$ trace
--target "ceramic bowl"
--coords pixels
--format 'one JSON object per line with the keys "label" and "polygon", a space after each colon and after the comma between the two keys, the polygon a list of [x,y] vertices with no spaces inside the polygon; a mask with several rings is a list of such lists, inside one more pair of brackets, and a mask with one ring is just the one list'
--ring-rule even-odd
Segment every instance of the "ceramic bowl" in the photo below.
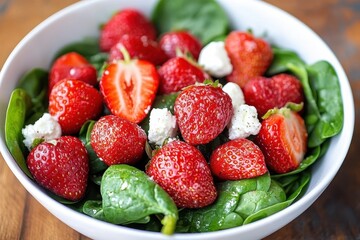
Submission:
{"label": "ceramic bowl", "polygon": [[99,24],[105,22],[117,10],[128,7],[134,7],[149,15],[157,0],[130,0],[89,0],[81,1],[58,12],[47,19],[31,31],[15,48],[4,65],[0,77],[0,127],[0,147],[2,155],[14,174],[28,191],[35,198],[56,217],[75,230],[93,239],[126,239],[130,240],[141,239],[190,239],[194,240],[229,239],[259,239],[274,232],[290,222],[307,209],[320,195],[330,183],[341,166],[346,156],[352,137],[354,125],[354,107],[351,89],[347,78],[341,65],[334,54],[319,36],[297,19],[285,12],[267,3],[260,1],[234,0],[218,0],[227,13],[234,28],[245,30],[251,28],[256,35],[266,33],[268,38],[273,44],[296,51],[304,61],[310,64],[319,60],[327,60],[333,65],[339,77],[345,113],[344,126],[340,134],[333,138],[326,154],[312,168],[312,178],[309,186],[304,196],[287,208],[269,217],[241,227],[215,232],[191,234],[176,234],[170,237],[165,236],[160,233],[149,232],[111,224],[94,219],[73,210],[49,197],[39,186],[28,178],[20,169],[6,147],[4,137],[4,127],[6,111],[10,95],[22,74],[35,67],[39,67],[47,69],[56,51],[66,44],[91,36],[97,36]]}

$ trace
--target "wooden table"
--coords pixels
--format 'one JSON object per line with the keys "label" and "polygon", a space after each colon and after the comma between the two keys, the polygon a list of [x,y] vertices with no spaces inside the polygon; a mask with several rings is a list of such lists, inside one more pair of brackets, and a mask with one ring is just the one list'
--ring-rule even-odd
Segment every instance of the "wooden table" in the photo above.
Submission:
{"label": "wooden table", "polygon": [[[357,119],[355,127],[354,137],[347,157],[342,167],[332,183],[316,202],[304,213],[299,218],[265,239],[360,239],[360,163],[359,159],[360,151],[360,126]],[[324,39],[333,50],[342,63],[349,78],[353,91],[357,111],[355,116],[359,117],[360,99],[360,2],[356,0],[295,0],[289,1],[269,0],[267,1],[289,12],[300,19],[308,25]],[[88,239],[70,228],[54,217],[31,196],[26,191],[11,172],[0,155],[0,239]],[[74,0],[12,0],[6,12],[0,16],[0,67],[4,63],[7,57],[15,46],[33,27],[58,10],[76,1]]]}

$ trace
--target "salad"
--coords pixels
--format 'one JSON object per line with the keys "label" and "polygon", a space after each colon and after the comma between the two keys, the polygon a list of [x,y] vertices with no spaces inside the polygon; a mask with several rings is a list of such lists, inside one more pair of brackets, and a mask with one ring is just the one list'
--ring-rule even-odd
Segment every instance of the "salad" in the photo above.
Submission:
{"label": "salad", "polygon": [[9,101],[5,124],[5,136],[7,145],[14,158],[25,173],[47,191],[50,196],[73,209],[100,220],[139,229],[161,232],[165,234],[216,231],[245,225],[273,214],[289,206],[305,192],[311,178],[311,165],[325,154],[331,139],[341,131],[343,124],[343,106],[338,78],[331,64],[325,61],[307,64],[292,50],[271,45],[264,37],[252,35],[251,30],[232,29],[224,10],[214,1],[159,0],[149,18],[135,9],[121,9],[99,27],[99,38],[89,38],[62,47],[55,56],[50,69],[31,68],[20,80]]}

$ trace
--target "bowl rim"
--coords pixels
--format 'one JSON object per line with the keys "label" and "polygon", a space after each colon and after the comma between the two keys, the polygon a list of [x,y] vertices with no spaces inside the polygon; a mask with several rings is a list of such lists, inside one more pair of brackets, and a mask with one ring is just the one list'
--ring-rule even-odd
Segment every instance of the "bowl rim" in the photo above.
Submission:
{"label": "bowl rim", "polygon": [[[343,146],[338,156],[341,161],[334,162],[334,167],[329,171],[324,179],[310,191],[305,194],[300,200],[295,202],[286,208],[268,217],[243,226],[214,232],[201,233],[177,233],[173,235],[173,239],[200,239],[232,236],[243,232],[256,230],[263,225],[274,224],[271,222],[284,218],[289,218],[294,219],[304,211],[317,199],[330,183],[340,168],[346,156],[351,143],[353,134],[355,117],[354,104],[351,88],[347,77],[344,70],[335,55],[325,42],[312,30],[306,25],[296,18],[278,7],[262,1],[251,1],[256,6],[257,4],[262,5],[286,16],[304,27],[307,31],[321,42],[335,59],[336,69],[339,79],[344,79],[341,83],[342,92],[346,92],[347,95],[342,94],[343,102],[348,104],[344,108],[344,123],[342,131],[337,137]],[[116,225],[98,220],[76,211],[58,202],[47,195],[43,189],[30,179],[26,175],[19,167],[7,148],[5,142],[3,132],[0,139],[0,151],[5,161],[13,173],[30,194],[55,216],[54,209],[61,211],[68,217],[81,222],[85,220],[92,226],[100,225],[103,229],[120,234],[125,233],[137,237],[142,237],[147,236],[156,239],[166,239],[167,237],[160,233],[130,228],[129,227]],[[27,34],[16,46],[7,59],[0,73],[0,86],[2,86],[7,70],[15,57],[21,50],[24,44],[30,40],[39,32],[43,30],[53,22],[58,21],[62,16],[70,11],[75,11],[83,6],[93,4],[103,0],[89,0],[74,3],[60,10],[43,21]],[[303,203],[307,203],[305,209],[300,212],[296,211]],[[41,201],[46,201],[46,207]],[[65,219],[59,219],[65,222]],[[231,0],[224,0],[224,2],[229,1]]]}

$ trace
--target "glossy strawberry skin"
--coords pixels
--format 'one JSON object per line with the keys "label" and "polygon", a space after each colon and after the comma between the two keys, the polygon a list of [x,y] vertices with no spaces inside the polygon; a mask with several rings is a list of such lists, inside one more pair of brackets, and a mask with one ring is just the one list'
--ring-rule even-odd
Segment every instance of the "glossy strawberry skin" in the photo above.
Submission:
{"label": "glossy strawberry skin", "polygon": [[160,149],[156,153],[150,161],[147,168],[146,173],[167,192],[173,199],[176,204],[179,208],[197,208],[204,207],[214,202],[217,196],[217,194],[209,166],[199,150],[192,146],[182,141],[175,140],[165,145]]}
{"label": "glossy strawberry skin", "polygon": [[287,74],[278,74],[271,78],[261,77],[256,77],[252,79],[244,86],[243,91],[246,103],[253,106],[257,109],[259,116],[263,116],[268,110],[276,107],[279,108],[283,107],[289,102],[298,103],[298,104],[304,101],[304,96],[302,86],[299,80],[295,77],[291,75]]}
{"label": "glossy strawberry skin", "polygon": [[146,116],[155,98],[159,83],[159,79],[157,71],[154,65],[148,61],[135,59],[128,62],[123,61],[119,61],[109,64],[106,68],[100,82],[100,90],[104,98],[104,100],[111,113],[135,123],[141,122]]}
{"label": "glossy strawberry skin", "polygon": [[184,58],[182,57],[176,57],[170,59],[163,64],[158,70],[159,75],[160,79],[159,93],[165,94],[179,91],[183,88],[194,84],[198,82],[202,83],[205,79],[210,79],[209,75],[204,72],[200,67],[194,65]]}
{"label": "glossy strawberry skin", "polygon": [[63,135],[70,135],[78,133],[83,124],[88,120],[93,119],[97,119],[101,114],[103,107],[103,99],[99,91],[92,86],[82,81],[71,79],[63,79],[54,86],[49,97],[49,112],[51,115],[56,117],[61,127]]}
{"label": "glossy strawberry skin", "polygon": [[234,31],[229,34],[225,40],[225,48],[233,66],[233,72],[226,77],[227,81],[237,83],[241,88],[252,78],[256,76],[262,76],[270,65],[272,61],[273,57],[273,53],[270,45],[264,40],[260,38],[255,38],[251,33],[236,31]]}
{"label": "glossy strawberry skin", "polygon": [[177,56],[176,49],[178,49],[183,53],[189,52],[192,56],[193,58],[197,60],[199,56],[202,46],[201,42],[193,35],[190,33],[186,31],[173,31],[175,32],[170,32],[166,33],[161,37],[159,42],[160,46],[164,51],[168,57],[169,58],[173,58]]}
{"label": "glossy strawberry skin", "polygon": [[54,85],[58,82],[66,78],[70,78],[79,80],[87,83],[93,86],[97,85],[97,72],[95,68],[81,55],[75,52],[71,52],[63,55],[56,59],[54,63],[51,68],[49,76],[49,93]]}
{"label": "glossy strawberry skin", "polygon": [[107,22],[106,22],[101,31],[100,36],[100,49],[107,52],[119,41],[122,36],[127,34],[139,37],[146,36],[150,39],[155,40],[156,38],[156,30],[152,23],[141,13],[137,10],[128,8],[130,9],[124,9],[118,12]]}
{"label": "glossy strawberry skin", "polygon": [[77,201],[84,197],[86,189],[89,170],[88,156],[85,148],[81,141],[78,138],[70,136],[63,136],[50,142],[44,142],[33,148],[27,158],[27,165],[36,182],[37,182],[42,186],[59,196],[73,201]]}
{"label": "glossy strawberry skin", "polygon": [[175,101],[174,108],[175,116],[182,136],[185,141],[192,145],[204,144],[208,143],[219,135],[225,128],[228,123],[231,119],[233,112],[231,99],[228,94],[224,92],[221,88],[208,85],[204,86],[190,86],[181,92]]}
{"label": "glossy strawberry skin", "polygon": [[286,173],[296,169],[300,164],[304,157],[307,147],[307,135],[305,123],[301,116],[297,112],[288,111],[286,114],[276,113],[265,119],[262,123],[260,131],[255,138],[255,141],[264,154],[266,163],[269,169],[276,173]]}
{"label": "glossy strawberry skin", "polygon": [[167,57],[164,52],[156,41],[151,39],[144,35],[140,37],[127,34],[121,37],[118,43],[117,43],[110,49],[109,56],[109,63],[118,60],[122,60],[124,59],[123,55],[120,50],[122,47],[126,49],[132,59],[139,59],[148,61],[156,65],[160,65],[164,63],[167,59]]}
{"label": "glossy strawberry skin", "polygon": [[101,118],[95,123],[91,133],[90,141],[91,145],[98,157],[99,157],[109,166],[115,164],[134,164],[140,160],[143,155],[145,147],[145,144],[147,137],[144,131],[136,124],[129,121],[113,115],[106,115]]}
{"label": "glossy strawberry skin", "polygon": [[221,180],[236,180],[252,178],[260,176],[266,173],[267,169],[263,153],[258,146],[251,141],[247,139],[243,138],[239,138],[228,142],[220,146],[211,154],[210,161],[210,166],[212,173],[216,176]]}

